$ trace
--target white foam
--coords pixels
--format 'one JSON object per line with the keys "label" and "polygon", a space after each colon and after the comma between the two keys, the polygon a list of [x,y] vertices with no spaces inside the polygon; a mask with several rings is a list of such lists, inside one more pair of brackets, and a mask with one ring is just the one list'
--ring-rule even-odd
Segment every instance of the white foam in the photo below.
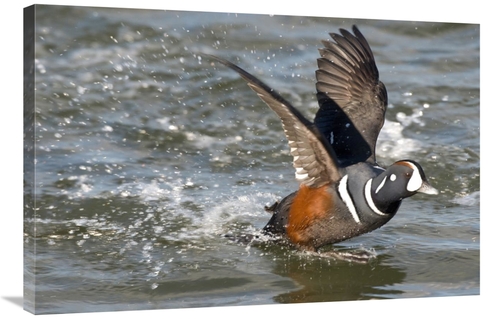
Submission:
{"label": "white foam", "polygon": [[453,199],[452,198],[452,202],[459,205],[468,206],[478,206],[480,202],[480,191],[477,191],[472,193],[457,197]]}
{"label": "white foam", "polygon": [[412,153],[421,149],[422,145],[420,141],[410,138],[404,137],[403,132],[404,128],[411,123],[405,120],[403,121],[406,125],[402,123],[389,121],[386,120],[384,125],[380,133],[377,144],[377,156],[398,159],[409,157]]}

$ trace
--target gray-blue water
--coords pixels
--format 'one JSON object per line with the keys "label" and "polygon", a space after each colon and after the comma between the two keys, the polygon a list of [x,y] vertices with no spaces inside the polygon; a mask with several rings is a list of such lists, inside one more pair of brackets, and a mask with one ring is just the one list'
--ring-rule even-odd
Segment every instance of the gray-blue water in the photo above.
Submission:
{"label": "gray-blue water", "polygon": [[[466,295],[479,295],[479,193],[479,25],[183,12],[69,7],[38,6],[36,11],[35,50],[35,179],[25,181],[27,203],[34,200],[37,214],[25,214],[26,308],[37,313],[50,313],[215,306]],[[317,109],[314,72],[322,39],[341,28],[349,28],[356,23],[370,43],[390,99],[385,124],[379,139],[377,152],[379,164],[388,165],[404,157],[420,161],[430,181],[441,193],[437,196],[417,195],[405,201],[395,218],[381,229],[334,246],[338,249],[364,248],[378,256],[367,264],[358,264],[305,254],[290,248],[272,245],[252,247],[228,241],[223,234],[254,232],[263,227],[271,216],[262,209],[297,188],[289,150],[279,119],[235,73],[198,55],[201,51],[229,59],[269,84],[311,119]],[[35,194],[28,194],[33,182]]]}

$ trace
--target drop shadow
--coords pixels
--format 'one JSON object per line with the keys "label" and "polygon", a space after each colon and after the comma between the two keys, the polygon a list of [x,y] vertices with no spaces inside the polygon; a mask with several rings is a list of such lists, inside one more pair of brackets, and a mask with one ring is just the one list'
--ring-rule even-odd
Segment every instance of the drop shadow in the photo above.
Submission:
{"label": "drop shadow", "polygon": [[3,299],[8,301],[22,308],[24,307],[24,298],[21,296],[2,296]]}

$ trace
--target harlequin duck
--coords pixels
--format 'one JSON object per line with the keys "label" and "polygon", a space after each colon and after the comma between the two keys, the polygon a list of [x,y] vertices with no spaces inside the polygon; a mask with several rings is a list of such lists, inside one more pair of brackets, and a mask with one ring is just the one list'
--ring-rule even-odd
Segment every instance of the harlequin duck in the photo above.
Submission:
{"label": "harlequin duck", "polygon": [[309,121],[293,106],[274,90],[249,73],[227,60],[214,56],[210,57],[236,71],[268,106],[280,117],[290,147],[296,179],[300,182],[299,189],[266,209],[274,214],[263,230],[267,234],[282,236],[300,249],[315,251],[322,246],[339,242],[375,230],[389,221],[397,212],[403,199],[419,193],[439,194],[428,182],[422,168],[417,162],[410,160],[400,160],[385,169],[377,164],[375,154],[377,137],[383,125],[388,100],[385,86],[379,79],[379,75],[373,54],[367,41],[357,27],[353,25],[353,34],[341,28],[340,34],[330,33],[332,41],[323,41],[324,48],[319,49],[320,57],[317,61],[316,85],[319,108],[313,122]]}

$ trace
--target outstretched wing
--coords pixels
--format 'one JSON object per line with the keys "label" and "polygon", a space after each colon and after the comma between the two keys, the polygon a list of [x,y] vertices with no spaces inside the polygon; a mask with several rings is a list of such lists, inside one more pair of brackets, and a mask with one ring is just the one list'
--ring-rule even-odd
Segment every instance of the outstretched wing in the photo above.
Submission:
{"label": "outstretched wing", "polygon": [[318,128],[325,136],[333,148],[341,165],[345,166],[364,161],[374,163],[376,162],[375,152],[376,142],[380,131],[384,123],[385,112],[387,107],[387,94],[385,86],[379,79],[379,75],[373,54],[368,43],[357,27],[353,26],[353,35],[344,29],[340,29],[340,34],[331,33],[332,41],[323,41],[324,48],[319,49],[321,57],[317,60],[318,66],[316,73],[317,83],[316,82],[317,96],[320,107],[316,115],[314,122]]}
{"label": "outstretched wing", "polygon": [[293,158],[293,164],[296,170],[295,174],[298,181],[310,187],[320,187],[326,184],[340,180],[341,176],[336,158],[331,147],[322,134],[317,129],[314,124],[305,118],[300,112],[281,96],[272,89],[252,75],[234,64],[224,59],[214,56],[209,56],[212,58],[234,70],[244,79],[252,90],[280,117],[291,151]]}

